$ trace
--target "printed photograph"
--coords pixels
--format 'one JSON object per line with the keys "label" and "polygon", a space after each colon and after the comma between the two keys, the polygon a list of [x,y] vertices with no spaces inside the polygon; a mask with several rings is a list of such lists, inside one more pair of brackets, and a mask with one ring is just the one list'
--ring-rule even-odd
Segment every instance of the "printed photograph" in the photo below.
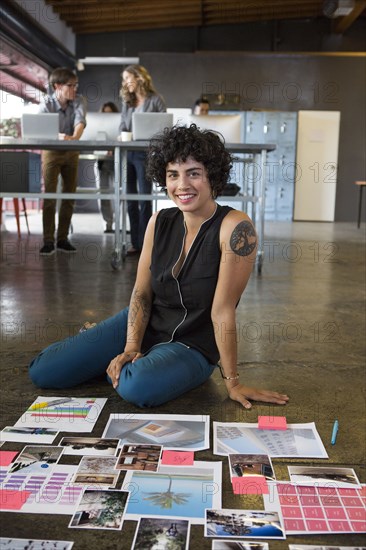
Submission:
{"label": "printed photograph", "polygon": [[46,473],[46,471],[51,472],[53,467],[58,461],[63,451],[63,447],[55,446],[38,445],[32,446],[29,445],[24,447],[20,454],[17,457],[15,462],[13,462],[8,471],[11,473],[17,472],[21,470],[23,474],[30,473]]}
{"label": "printed photograph", "polygon": [[323,545],[325,546],[317,545],[309,545],[293,544],[289,544],[289,550],[366,550],[366,546],[335,546]]}
{"label": "printed photograph", "polygon": [[158,444],[164,446],[164,450],[168,449],[183,450],[188,449],[197,451],[209,448],[209,416],[201,415],[153,415],[135,414],[131,415],[113,414],[110,418],[102,435],[104,437],[113,438],[117,438],[121,440],[120,445],[129,444]]}
{"label": "printed photograph", "polygon": [[70,541],[44,540],[40,540],[15,538],[0,537],[0,550],[70,550],[73,546],[74,542]]}
{"label": "printed photograph", "polygon": [[360,487],[360,483],[355,472],[352,468],[336,467],[289,466],[288,467],[291,482],[309,485],[325,486],[330,487],[333,481],[335,487],[346,488],[351,486],[355,487],[356,486]]}
{"label": "printed photograph", "polygon": [[116,456],[120,439],[97,438],[81,437],[65,437],[60,441],[59,445],[64,447],[64,454],[71,455],[96,456]]}
{"label": "printed photograph", "polygon": [[25,539],[17,538],[12,538],[0,537],[0,550],[70,550],[73,546],[74,542],[70,541],[44,540]]}
{"label": "printed photograph", "polygon": [[53,442],[59,433],[58,430],[42,427],[24,427],[6,426],[0,433],[0,441],[12,441],[30,443],[38,443],[49,444]]}
{"label": "printed photograph", "polygon": [[288,424],[287,430],[264,430],[258,429],[256,425],[251,423],[224,423],[213,421],[213,429],[214,445],[213,450],[214,454],[222,455],[237,454],[265,454],[271,457],[318,458],[328,458],[328,455],[319,435],[316,428],[315,423],[295,424]]}
{"label": "printed photograph", "polygon": [[271,461],[268,455],[260,455],[238,454],[230,454],[228,457],[231,477],[256,476],[263,476],[268,480],[275,480],[274,472]]}
{"label": "printed photograph", "polygon": [[278,512],[259,511],[259,510],[206,509],[205,536],[212,537],[245,537],[279,539],[285,538],[284,528],[282,526]]}
{"label": "printed photograph", "polygon": [[162,451],[162,446],[154,445],[124,445],[118,458],[115,468],[118,470],[128,470],[149,471],[156,472],[158,469]]}
{"label": "printed photograph", "polygon": [[78,468],[73,479],[73,483],[80,484],[86,484],[105,485],[109,487],[115,487],[120,473],[115,468],[115,457],[102,457],[84,456],[81,460]]}
{"label": "printed photograph", "polygon": [[183,519],[187,519],[196,524],[204,524],[205,518],[205,510],[207,506],[216,507],[221,507],[221,462],[195,462],[193,466],[186,467],[160,466],[158,473],[127,471],[123,484],[123,489],[130,490],[133,495],[129,502],[126,512],[126,520],[138,520],[142,516],[174,517]]}
{"label": "printed photograph", "polygon": [[224,540],[212,540],[212,550],[268,550],[269,548],[268,543],[244,541],[235,540],[237,541],[231,540],[226,541]]}
{"label": "printed photograph", "polygon": [[156,518],[150,518],[141,518],[138,525],[131,550],[188,550],[189,546],[189,533],[190,525],[188,520],[183,520],[175,518],[170,519]]}
{"label": "printed photograph", "polygon": [[123,523],[126,504],[128,500],[129,492],[125,491],[111,490],[95,490],[85,489],[75,512],[70,522],[69,527],[89,529],[102,529],[121,530]]}

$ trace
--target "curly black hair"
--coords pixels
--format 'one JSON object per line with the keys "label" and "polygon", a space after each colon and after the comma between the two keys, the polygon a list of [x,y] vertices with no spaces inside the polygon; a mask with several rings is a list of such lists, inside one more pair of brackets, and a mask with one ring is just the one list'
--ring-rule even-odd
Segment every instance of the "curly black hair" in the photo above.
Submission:
{"label": "curly black hair", "polygon": [[232,167],[233,157],[225,148],[223,138],[218,133],[208,130],[200,130],[194,123],[188,127],[176,125],[171,128],[167,128],[161,133],[156,135],[151,139],[147,157],[146,171],[148,179],[165,189],[166,168],[169,162],[185,162],[190,157],[204,165],[214,198],[221,194],[230,177],[230,171]]}

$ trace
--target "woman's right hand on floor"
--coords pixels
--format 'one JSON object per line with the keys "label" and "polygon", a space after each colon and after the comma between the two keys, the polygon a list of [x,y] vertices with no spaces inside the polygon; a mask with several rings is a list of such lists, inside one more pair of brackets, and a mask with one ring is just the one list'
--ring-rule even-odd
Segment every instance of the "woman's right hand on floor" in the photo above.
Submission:
{"label": "woman's right hand on floor", "polygon": [[113,386],[115,389],[118,385],[121,371],[124,365],[129,362],[134,362],[144,355],[138,351],[131,351],[129,352],[124,352],[116,356],[110,363],[106,371],[111,380]]}

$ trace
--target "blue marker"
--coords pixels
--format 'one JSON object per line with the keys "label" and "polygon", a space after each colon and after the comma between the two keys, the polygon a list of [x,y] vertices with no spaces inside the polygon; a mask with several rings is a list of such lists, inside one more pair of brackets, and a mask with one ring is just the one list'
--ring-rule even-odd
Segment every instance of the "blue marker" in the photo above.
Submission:
{"label": "blue marker", "polygon": [[335,420],[333,427],[331,440],[331,444],[334,445],[336,442],[338,430],[339,425],[338,420]]}

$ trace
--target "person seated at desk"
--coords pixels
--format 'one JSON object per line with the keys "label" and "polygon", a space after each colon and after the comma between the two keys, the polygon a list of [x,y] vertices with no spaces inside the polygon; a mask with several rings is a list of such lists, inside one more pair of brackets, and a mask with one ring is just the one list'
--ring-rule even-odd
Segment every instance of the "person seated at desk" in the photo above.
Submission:
{"label": "person seated at desk", "polygon": [[[120,131],[132,131],[132,116],[134,112],[166,112],[166,106],[162,96],[158,94],[153,85],[152,79],[146,68],[140,65],[128,65],[122,73],[122,85],[121,89],[122,107]],[[132,247],[127,250],[127,255],[137,254],[141,252],[145,231],[152,212],[152,201],[128,201],[127,207],[130,222],[131,240]],[[151,194],[152,184],[146,177],[145,165],[146,155],[145,151],[127,151],[127,194]]]}
{"label": "person seated at desk", "polygon": [[[106,158],[102,160],[98,160],[98,164],[100,187],[101,191],[112,193],[114,192],[114,162],[112,152],[108,152],[108,156],[111,158]],[[101,210],[102,216],[106,224],[106,228],[104,233],[114,233],[113,227],[114,219],[114,206],[113,201],[101,200]],[[105,102],[99,112],[110,113],[118,113],[119,111],[117,106],[112,102]]]}
{"label": "person seated at desk", "polygon": [[[59,138],[65,140],[79,140],[86,125],[86,108],[83,98],[76,94],[78,83],[76,75],[69,68],[59,67],[52,72],[49,79],[50,86],[53,91],[52,95],[45,97],[39,108],[39,113],[59,113]],[[50,150],[42,152],[42,169],[46,194],[56,192],[59,174],[62,178],[62,193],[75,193],[77,184],[79,152],[74,150]],[[43,237],[44,243],[40,251],[40,255],[52,255],[55,251],[55,221],[56,199],[44,199],[43,204]],[[57,240],[57,250],[68,253],[74,253],[77,249],[68,241],[68,234],[74,207],[74,200],[62,200],[58,219]]]}
{"label": "person seated at desk", "polygon": [[198,99],[197,99],[194,105],[193,111],[193,115],[208,115],[209,113],[210,106],[209,102],[206,98],[202,97]]}
{"label": "person seated at desk", "polygon": [[106,371],[114,389],[123,399],[140,407],[153,407],[174,399],[205,382],[219,365],[229,397],[247,409],[252,408],[249,399],[285,405],[289,397],[280,393],[252,388],[240,383],[237,364],[236,308],[249,279],[256,258],[257,238],[250,218],[243,212],[217,203],[216,199],[228,180],[233,159],[216,133],[207,130],[201,131],[193,123],[189,128],[176,126],[151,140],[147,160],[147,177],[164,188],[175,207],[160,210],[151,217],[146,232],[129,307],[86,331],[51,345],[31,361],[29,372],[30,377],[35,384],[43,388],[65,388],[86,382]]}

